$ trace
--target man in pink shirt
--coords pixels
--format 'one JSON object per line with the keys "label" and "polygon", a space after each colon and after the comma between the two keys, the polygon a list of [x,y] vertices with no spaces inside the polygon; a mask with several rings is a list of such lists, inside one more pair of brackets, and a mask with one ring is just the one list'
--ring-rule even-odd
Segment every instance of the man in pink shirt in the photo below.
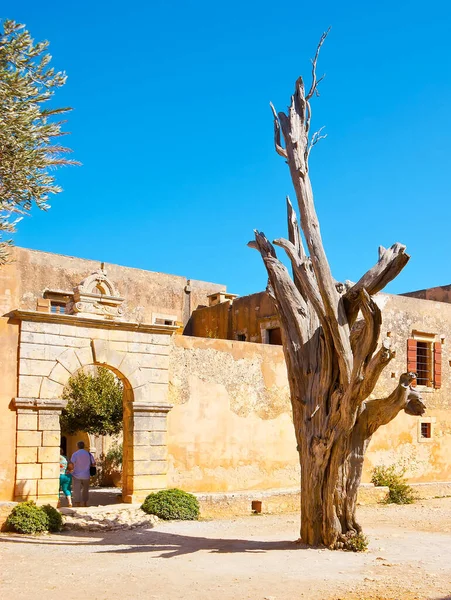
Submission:
{"label": "man in pink shirt", "polygon": [[91,453],[84,449],[85,444],[82,440],[77,443],[78,450],[72,455],[71,460],[74,466],[73,473],[73,500],[75,506],[87,506],[89,494],[90,472],[90,467],[95,465],[95,460]]}

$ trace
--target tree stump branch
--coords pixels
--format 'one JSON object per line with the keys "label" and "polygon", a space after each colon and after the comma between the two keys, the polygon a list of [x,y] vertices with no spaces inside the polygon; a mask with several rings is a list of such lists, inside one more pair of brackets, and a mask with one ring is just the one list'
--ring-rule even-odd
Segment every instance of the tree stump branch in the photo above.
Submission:
{"label": "tree stump branch", "polygon": [[[349,537],[362,531],[355,516],[357,493],[361,478],[364,456],[372,435],[381,426],[391,421],[402,410],[411,415],[422,415],[425,409],[419,393],[410,386],[414,373],[404,373],[395,389],[386,399],[368,400],[383,370],[395,355],[388,339],[383,340],[378,350],[382,319],[381,311],[372,297],[398,275],[410,259],[402,244],[397,243],[387,249],[380,247],[378,262],[354,284],[341,284],[333,278],[322,240],[309,175],[308,161],[310,150],[321,137],[320,131],[310,137],[309,133],[312,114],[310,100],[318,94],[318,85],[323,77],[318,78],[316,72],[320,50],[327,36],[328,30],[321,38],[312,62],[312,81],[307,95],[302,77],[297,79],[287,114],[276,111],[272,104],[275,150],[288,164],[299,210],[299,221],[290,199],[286,198],[288,239],[275,239],[274,245],[283,248],[291,263],[293,278],[278,259],[274,247],[261,232],[255,231],[255,239],[248,244],[259,251],[268,275],[268,286],[279,314],[293,411],[293,419],[301,467],[301,537],[306,544],[324,544],[331,548],[344,548],[349,541]],[[301,230],[306,244],[304,248]]]}

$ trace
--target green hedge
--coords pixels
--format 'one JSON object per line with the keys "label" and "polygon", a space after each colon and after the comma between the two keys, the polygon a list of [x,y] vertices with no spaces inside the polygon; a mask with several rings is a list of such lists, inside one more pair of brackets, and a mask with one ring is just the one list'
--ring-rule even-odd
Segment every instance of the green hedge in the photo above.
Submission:
{"label": "green hedge", "polygon": [[48,530],[49,524],[49,520],[46,512],[39,507],[32,501],[28,501],[19,504],[14,508],[8,517],[6,523],[8,528],[19,533],[28,534],[40,533]]}
{"label": "green hedge", "polygon": [[6,521],[6,525],[9,530],[24,534],[30,534],[41,533],[47,531],[54,532],[62,530],[63,524],[62,515],[55,508],[50,505],[41,506],[37,506],[34,501],[29,501],[18,504],[12,511]]}
{"label": "green hedge", "polygon": [[149,514],[153,514],[164,520],[197,520],[199,516],[199,505],[195,496],[191,494],[178,489],[169,489],[149,494],[144,501],[141,507],[143,511]]}

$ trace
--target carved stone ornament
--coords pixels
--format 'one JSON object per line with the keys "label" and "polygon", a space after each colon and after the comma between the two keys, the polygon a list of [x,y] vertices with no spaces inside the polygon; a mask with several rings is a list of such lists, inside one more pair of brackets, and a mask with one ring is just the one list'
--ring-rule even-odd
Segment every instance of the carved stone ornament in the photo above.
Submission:
{"label": "carved stone ornament", "polygon": [[124,311],[122,305],[124,299],[120,297],[119,293],[112,282],[108,278],[106,273],[102,267],[84,279],[79,285],[74,288],[74,300],[68,307],[69,314],[75,314],[81,317],[100,318],[112,320],[121,318]]}

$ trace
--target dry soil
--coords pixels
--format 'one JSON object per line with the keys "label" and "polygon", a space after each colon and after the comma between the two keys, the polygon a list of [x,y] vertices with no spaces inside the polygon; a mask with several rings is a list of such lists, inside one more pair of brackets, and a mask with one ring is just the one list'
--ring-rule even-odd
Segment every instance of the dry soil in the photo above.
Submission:
{"label": "dry soil", "polygon": [[369,551],[359,554],[307,548],[294,542],[298,535],[298,515],[269,516],[261,515],[225,520],[190,522],[160,522],[151,529],[87,534],[75,532],[35,537],[4,534],[0,535],[0,599],[5,600],[73,600],[83,598],[95,600],[144,598],[148,600],[278,600],[307,599],[316,600],[451,599],[451,498],[424,501],[410,506],[369,506],[359,508],[359,517],[370,540]]}

